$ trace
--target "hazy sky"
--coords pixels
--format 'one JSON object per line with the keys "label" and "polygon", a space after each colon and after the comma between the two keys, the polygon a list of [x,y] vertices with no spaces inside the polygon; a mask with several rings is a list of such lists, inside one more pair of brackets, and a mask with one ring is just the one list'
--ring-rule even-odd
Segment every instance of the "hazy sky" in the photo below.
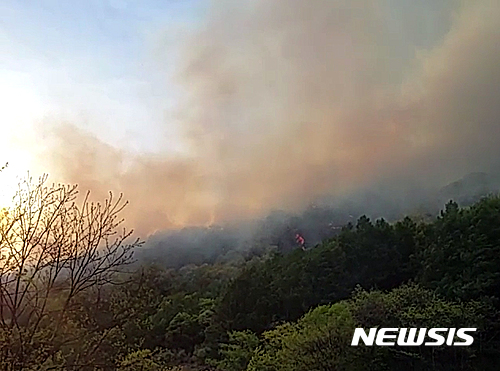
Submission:
{"label": "hazy sky", "polygon": [[[10,131],[22,121],[38,119],[43,115],[68,121],[95,133],[104,140],[112,144],[142,151],[153,151],[159,149],[158,130],[154,127],[164,120],[163,113],[175,99],[174,88],[166,83],[166,76],[161,74],[169,71],[173,67],[177,52],[175,47],[171,47],[172,54],[163,53],[161,62],[155,59],[155,51],[162,42],[176,42],[175,35],[183,32],[201,21],[207,5],[198,0],[166,1],[157,0],[139,1],[116,0],[112,1],[18,1],[1,0],[0,5],[0,88],[2,119],[2,129]],[[8,158],[13,166],[16,158]],[[161,127],[168,130],[168,126]]]}
{"label": "hazy sky", "polygon": [[372,184],[391,188],[403,184],[418,186],[449,181],[470,171],[487,171],[498,166],[499,114],[499,79],[500,5],[498,0],[363,0],[129,1],[0,1],[0,159],[12,164],[2,176],[5,182],[27,169],[50,172],[51,176],[92,189],[98,197],[110,189],[124,192],[132,203],[130,220],[144,232],[187,224],[197,224],[261,214],[273,208],[298,209],[324,195],[341,195]]}
{"label": "hazy sky", "polygon": [[[174,126],[165,124],[165,116],[175,103],[176,95],[175,89],[168,81],[168,74],[172,73],[178,53],[178,37],[200,23],[208,5],[201,0],[164,1],[160,0],[132,1],[125,0],[103,1],[92,0],[88,1],[31,1],[1,0],[0,5],[0,127],[0,162],[8,161],[11,165],[4,173],[3,182],[11,185],[13,175],[24,175],[26,171],[51,172],[50,165],[37,156],[39,147],[45,147],[44,138],[33,127],[50,125],[54,122],[68,122],[96,134],[101,139],[111,144],[134,152],[175,150],[178,143]],[[159,45],[163,48],[160,61],[156,56]],[[9,186],[4,192],[12,193]]]}

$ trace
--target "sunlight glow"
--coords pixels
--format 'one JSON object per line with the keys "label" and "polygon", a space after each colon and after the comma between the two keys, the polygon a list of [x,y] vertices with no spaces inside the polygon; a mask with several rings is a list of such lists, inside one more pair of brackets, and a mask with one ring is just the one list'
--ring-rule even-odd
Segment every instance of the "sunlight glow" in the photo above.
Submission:
{"label": "sunlight glow", "polygon": [[26,75],[13,71],[0,70],[0,167],[8,162],[8,167],[0,173],[0,207],[9,206],[16,190],[19,179],[26,176],[28,172],[36,172],[35,165],[35,152],[37,144],[34,138],[34,124],[43,118],[44,112],[42,103],[37,95],[32,83]]}

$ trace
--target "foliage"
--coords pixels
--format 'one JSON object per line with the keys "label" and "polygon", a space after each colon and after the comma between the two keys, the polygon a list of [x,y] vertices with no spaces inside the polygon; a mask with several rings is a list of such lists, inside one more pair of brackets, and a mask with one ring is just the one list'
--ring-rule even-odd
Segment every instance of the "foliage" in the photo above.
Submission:
{"label": "foliage", "polygon": [[117,368],[117,371],[180,371],[184,370],[180,367],[174,366],[169,366],[167,362],[162,358],[161,352],[153,352],[148,349],[140,349],[142,350],[135,351],[128,354],[122,359]]}
{"label": "foliage", "polygon": [[425,226],[419,239],[419,256],[422,266],[420,280],[427,285],[450,297],[458,297],[465,300],[489,297],[498,303],[500,287],[500,198],[496,197],[483,199],[470,207],[460,209],[455,202],[448,203],[435,222]]}
{"label": "foliage", "polygon": [[[451,201],[435,220],[417,220],[407,217],[395,223],[361,217],[354,223],[349,223],[335,236],[307,249],[289,249],[284,245],[273,251],[261,247],[273,241],[260,241],[250,255],[232,262],[226,254],[224,259],[210,259],[212,264],[189,265],[174,269],[155,265],[136,265],[127,273],[122,268],[131,262],[131,253],[141,242],[129,239],[130,233],[120,231],[121,221],[119,215],[126,203],[111,197],[102,204],[92,203],[84,196],[79,207],[76,186],[46,185],[46,177],[38,183],[22,182],[14,207],[5,211],[0,220],[0,370],[208,370],[229,371],[256,370],[440,370],[494,370],[499,360],[500,250],[500,198],[490,197],[464,209]],[[466,348],[440,347],[350,347],[355,327],[478,327],[474,345]],[[286,238],[278,232],[277,241]]]}
{"label": "foliage", "polygon": [[340,370],[349,368],[351,370],[363,370],[363,364],[358,362],[359,355],[350,344],[354,322],[352,316],[346,303],[338,303],[328,306],[321,306],[308,313],[297,322],[280,325],[275,329],[263,334],[263,344],[249,363],[248,371],[281,370],[286,371],[330,370]]}
{"label": "foliage", "polygon": [[253,355],[259,343],[259,339],[256,334],[248,330],[244,331],[232,331],[229,335],[228,343],[221,344],[220,351],[221,361],[210,362],[220,369],[226,371],[241,371],[246,370],[247,366]]}
{"label": "foliage", "polygon": [[271,259],[247,265],[236,279],[232,281],[225,293],[218,308],[219,317],[228,323],[231,329],[239,330],[248,329],[259,333],[280,321],[295,320],[311,307],[317,305],[348,298],[352,290],[358,285],[369,288],[374,287],[389,289],[405,282],[414,276],[414,264],[412,260],[415,249],[415,233],[418,226],[408,218],[392,225],[380,219],[373,224],[367,217],[361,217],[356,226],[348,224],[338,236],[308,251],[297,250],[287,255],[277,254]]}
{"label": "foliage", "polygon": [[[446,301],[432,292],[415,285],[400,287],[389,292],[356,290],[353,299],[326,306],[320,306],[306,314],[296,322],[283,324],[263,334],[261,345],[249,363],[248,371],[267,370],[279,371],[298,370],[387,370],[416,369],[422,370],[477,369],[488,367],[492,370],[496,367],[484,350],[485,342],[490,341],[490,345],[498,346],[498,340],[494,345],[491,341],[491,329],[487,325],[487,318],[495,313],[493,309],[479,302],[462,303]],[[386,327],[401,328],[462,327],[465,325],[479,328],[478,340],[473,348],[450,347],[432,348],[422,346],[413,348],[401,347],[368,347],[364,346],[352,347],[350,344],[355,327]]]}

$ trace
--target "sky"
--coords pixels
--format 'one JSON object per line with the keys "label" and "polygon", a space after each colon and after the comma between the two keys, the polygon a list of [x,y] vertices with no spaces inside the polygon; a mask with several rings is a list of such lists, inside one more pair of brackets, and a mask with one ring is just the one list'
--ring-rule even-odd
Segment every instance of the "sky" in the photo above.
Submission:
{"label": "sky", "polygon": [[[175,127],[162,124],[166,113],[175,102],[176,96],[175,87],[165,82],[175,66],[177,35],[186,32],[201,20],[207,5],[198,0],[168,1],[56,1],[17,1],[1,0],[0,5],[0,107],[1,117],[0,162],[10,162],[3,179],[11,186],[13,176],[24,176],[28,170],[37,173],[50,171],[38,157],[36,148],[43,147],[43,137],[36,128],[47,126],[53,121],[66,121],[91,132],[107,143],[135,152],[176,151]],[[159,43],[172,43],[171,53],[163,53],[161,64],[154,58]],[[8,195],[13,191],[8,186],[4,193]],[[166,140],[158,141],[159,135]]]}
{"label": "sky", "polygon": [[[161,96],[161,109],[168,109],[168,104],[175,99],[174,88],[158,82],[158,75],[172,69],[175,58],[175,52],[170,55],[165,54],[160,66],[153,66],[155,49],[160,34],[171,30],[179,33],[200,21],[205,5],[196,0],[173,1],[15,1],[1,0],[0,6],[0,91],[4,115],[2,129],[11,132],[20,121],[27,122],[49,116],[71,121],[95,133],[106,142],[142,151],[157,151],[159,144],[155,139],[159,133],[154,128],[154,123],[162,119],[158,100]],[[16,159],[10,159],[11,165]]]}
{"label": "sky", "polygon": [[301,0],[53,1],[0,1],[0,160],[10,165],[0,176],[2,198],[8,197],[15,178],[29,170],[33,173],[48,172],[53,180],[77,183],[100,199],[110,190],[124,193],[132,202],[128,218],[134,227],[147,234],[158,230],[262,215],[273,209],[297,210],[326,197],[340,197],[361,188],[371,187],[405,195],[417,188],[446,183],[473,171],[497,170],[499,77],[500,5],[496,0],[313,0],[306,2]]}

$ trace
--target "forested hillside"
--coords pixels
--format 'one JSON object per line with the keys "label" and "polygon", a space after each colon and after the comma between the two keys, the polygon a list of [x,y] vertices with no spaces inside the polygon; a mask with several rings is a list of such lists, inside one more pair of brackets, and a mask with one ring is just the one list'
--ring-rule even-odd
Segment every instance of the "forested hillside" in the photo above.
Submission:
{"label": "forested hillside", "polygon": [[496,173],[470,173],[460,179],[439,188],[428,190],[422,190],[410,195],[394,195],[388,196],[386,192],[370,190],[356,193],[339,200],[326,200],[316,205],[312,205],[300,213],[277,211],[272,212],[264,218],[251,221],[242,221],[204,227],[193,227],[155,233],[147,240],[142,248],[136,251],[136,259],[142,263],[153,263],[169,268],[178,268],[190,264],[210,264],[247,259],[252,256],[257,255],[270,248],[286,253],[298,246],[295,235],[300,234],[305,240],[305,246],[314,246],[322,241],[338,234],[343,226],[350,222],[354,223],[362,214],[375,220],[382,218],[392,223],[410,214],[416,220],[428,220],[437,215],[445,203],[452,199],[462,206],[468,206],[490,194],[497,194],[500,190],[500,176]]}
{"label": "forested hillside", "polygon": [[[438,217],[428,222],[407,217],[394,223],[362,217],[344,226],[337,235],[317,245],[286,252],[267,249],[241,259],[210,264],[190,265],[177,269],[153,265],[129,266],[126,254],[134,245],[128,245],[121,256],[120,241],[107,257],[89,250],[81,257],[54,250],[56,243],[47,247],[46,271],[34,276],[19,271],[21,290],[14,296],[9,282],[16,282],[14,263],[3,260],[2,289],[1,365],[4,370],[222,370],[226,371],[257,370],[497,370],[500,363],[500,320],[500,197],[488,197],[467,208],[450,201]],[[355,327],[478,327],[472,347],[350,347]],[[104,218],[77,222],[78,218],[65,220],[89,242],[99,237],[98,226],[108,233],[118,225],[102,223],[111,212],[120,212],[109,201],[105,209],[96,209],[86,216],[102,214]],[[36,268],[26,254],[35,254],[34,240],[26,239],[29,249],[16,257],[24,256],[27,266]],[[48,276],[44,273],[63,265],[62,256],[69,264],[65,274]],[[56,223],[57,229],[44,232],[54,239],[61,225]],[[3,224],[3,243],[11,237]],[[49,192],[46,201],[54,202],[54,194]],[[94,259],[94,264],[85,264],[86,259]]]}

